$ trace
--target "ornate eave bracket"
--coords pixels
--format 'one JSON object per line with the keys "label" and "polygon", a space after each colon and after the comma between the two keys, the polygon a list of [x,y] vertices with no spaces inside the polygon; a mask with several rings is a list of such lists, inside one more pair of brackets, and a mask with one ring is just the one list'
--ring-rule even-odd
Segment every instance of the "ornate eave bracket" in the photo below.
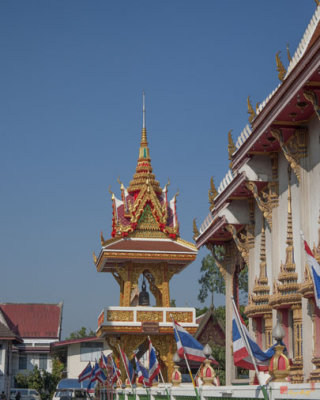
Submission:
{"label": "ornate eave bracket", "polygon": [[305,90],[303,93],[305,99],[311,103],[318,118],[320,121],[320,107],[319,105],[317,96],[315,92],[311,90]]}
{"label": "ornate eave bracket", "polygon": [[240,239],[237,233],[236,229],[233,225],[229,224],[227,226],[226,224],[226,229],[231,233],[233,240],[238,250],[246,264],[248,265],[249,261],[249,250],[254,247],[253,225],[247,225],[246,229],[246,233],[241,232],[240,235]]}
{"label": "ornate eave bracket", "polygon": [[251,181],[246,182],[246,187],[251,191],[258,206],[264,217],[267,221],[271,231],[272,227],[272,209],[277,205],[278,201],[278,194],[274,184],[268,184],[268,191],[261,191],[259,195],[258,189],[255,183]]}
{"label": "ornate eave bracket", "polygon": [[307,155],[307,132],[308,132],[306,128],[298,128],[295,132],[285,144],[283,139],[283,135],[281,129],[271,129],[271,133],[274,138],[278,141],[282,151],[284,155],[291,167],[297,177],[299,184],[301,180],[300,161],[301,158],[305,158]]}
{"label": "ornate eave bracket", "polygon": [[228,273],[232,275],[235,271],[235,265],[236,263],[234,262],[236,257],[235,253],[237,252],[233,243],[234,242],[230,242],[230,243],[223,246],[224,248],[224,253],[223,255],[219,257],[216,252],[216,246],[210,243],[209,243],[205,246],[210,250],[215,262],[219,269],[224,279],[226,279],[227,272]]}

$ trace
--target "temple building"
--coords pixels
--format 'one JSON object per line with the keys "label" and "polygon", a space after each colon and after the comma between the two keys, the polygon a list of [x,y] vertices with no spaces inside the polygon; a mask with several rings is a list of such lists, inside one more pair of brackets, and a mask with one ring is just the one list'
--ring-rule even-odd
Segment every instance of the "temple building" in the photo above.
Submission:
{"label": "temple building", "polygon": [[[111,193],[112,203],[112,227],[111,238],[106,241],[101,233],[101,250],[98,257],[94,256],[94,260],[97,271],[111,274],[119,285],[119,305],[104,308],[98,319],[97,337],[106,339],[110,347],[119,360],[119,344],[130,359],[133,351],[149,336],[158,353],[165,380],[172,375],[173,367],[172,357],[176,350],[176,346],[173,334],[172,317],[190,332],[195,334],[197,327],[194,308],[170,307],[170,296],[169,283],[171,278],[189,265],[196,258],[197,249],[194,245],[180,238],[176,207],[176,194],[169,202],[168,197],[168,184],[161,188],[152,170],[145,120],[145,107],[143,102],[143,124],[136,172],[127,189],[119,180],[121,191],[121,200]],[[155,306],[151,307],[147,284],[154,298]],[[139,289],[139,276],[142,280],[142,287]]]}
{"label": "temple building", "polygon": [[[198,248],[206,246],[212,253],[226,282],[226,383],[230,384],[237,379],[237,371],[233,364],[232,349],[232,312],[231,295],[238,301],[238,276],[243,267],[248,265],[249,299],[245,310],[250,322],[250,329],[260,346],[265,350],[273,343],[272,329],[279,319],[285,331],[284,342],[292,362],[290,373],[290,382],[297,383],[311,381],[320,383],[320,310],[315,306],[313,287],[300,235],[301,230],[319,262],[320,259],[320,104],[320,6],[318,6],[293,57],[288,53],[287,69],[277,53],[276,66],[280,83],[254,111],[248,96],[249,123],[234,142],[230,131],[228,150],[231,167],[217,189],[212,179],[209,191],[210,211],[199,229],[194,225],[194,237]],[[225,257],[217,257],[218,246],[224,246]]]}

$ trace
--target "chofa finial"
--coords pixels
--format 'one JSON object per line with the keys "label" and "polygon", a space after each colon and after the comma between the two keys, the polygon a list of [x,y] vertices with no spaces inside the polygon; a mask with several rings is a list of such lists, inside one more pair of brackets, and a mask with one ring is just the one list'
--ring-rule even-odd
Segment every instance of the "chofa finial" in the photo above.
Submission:
{"label": "chofa finial", "polygon": [[215,205],[214,200],[218,193],[215,186],[213,177],[211,177],[210,182],[210,188],[208,192],[209,201],[210,207],[210,209],[214,207]]}
{"label": "chofa finial", "polygon": [[248,109],[247,113],[249,114],[249,122],[251,125],[256,115],[255,111],[254,110],[250,101],[250,96],[248,96],[247,99],[247,103]]}
{"label": "chofa finial", "polygon": [[232,135],[232,131],[231,129],[228,133],[228,150],[229,160],[231,161],[229,167],[232,168],[232,154],[236,151],[236,147],[233,140]]}
{"label": "chofa finial", "polygon": [[283,82],[286,74],[286,70],[282,63],[279,55],[280,53],[280,51],[279,50],[276,54],[276,63],[277,67],[276,69],[278,72],[278,77],[281,82]]}
{"label": "chofa finial", "polygon": [[195,240],[199,235],[200,234],[196,224],[196,218],[194,218],[193,221],[193,239]]}

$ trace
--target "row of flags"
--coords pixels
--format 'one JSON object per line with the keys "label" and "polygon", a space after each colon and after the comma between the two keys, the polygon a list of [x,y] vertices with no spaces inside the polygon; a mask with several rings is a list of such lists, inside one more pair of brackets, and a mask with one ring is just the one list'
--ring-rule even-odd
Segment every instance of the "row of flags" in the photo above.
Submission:
{"label": "row of flags", "polygon": [[[275,345],[271,346],[267,351],[263,351],[254,340],[251,336],[244,322],[240,316],[237,308],[232,298],[233,308],[232,335],[233,343],[233,351],[234,365],[250,370],[263,371],[268,371],[270,360],[275,353]],[[136,376],[141,383],[147,387],[152,386],[152,382],[156,379],[161,372],[159,363],[157,359],[155,350],[151,342],[150,337],[147,341],[143,342],[135,352],[134,356],[130,361],[124,351],[119,347],[120,354],[125,368],[127,377],[132,385]],[[99,363],[96,361],[93,367],[89,363],[79,376],[79,382],[89,379],[90,381],[89,387],[96,381],[104,383],[108,380],[113,386],[120,377],[120,371],[117,367],[111,355],[106,356],[102,353]],[[202,362],[207,358],[203,351],[203,345],[201,344],[179,324],[173,320],[174,334],[177,346],[177,352],[180,357],[185,359],[189,369],[188,360]],[[304,239],[304,245],[310,272],[313,281],[315,301],[318,308],[320,308],[320,267],[306,241]],[[146,368],[140,361],[146,350],[149,350],[149,368]],[[210,359],[213,364],[219,364],[211,355]]]}
{"label": "row of flags", "polygon": [[99,382],[102,384],[106,383],[108,379],[110,384],[115,384],[120,377],[121,373],[117,367],[115,363],[111,354],[106,357],[102,351],[99,361],[100,362],[96,361],[92,367],[90,361],[85,368],[78,377],[78,382],[83,382],[88,380],[89,382],[87,389],[90,390],[95,383],[95,382]]}
{"label": "row of flags", "polygon": [[[89,381],[88,389],[89,391],[96,381],[102,384],[108,383],[111,387],[117,382],[121,375],[121,373],[116,364],[111,353],[106,357],[102,351],[99,361],[96,361],[92,367],[90,361],[78,377],[78,382]],[[148,339],[149,361],[149,368],[144,367],[137,358],[137,354],[134,356],[135,364],[134,368],[131,362],[128,358],[124,351],[119,347],[120,354],[126,371],[127,377],[131,385],[133,384],[136,376],[137,376],[139,380],[144,386],[148,387],[152,386],[152,384],[157,378],[160,373],[160,365],[157,359],[155,350],[150,339]]]}

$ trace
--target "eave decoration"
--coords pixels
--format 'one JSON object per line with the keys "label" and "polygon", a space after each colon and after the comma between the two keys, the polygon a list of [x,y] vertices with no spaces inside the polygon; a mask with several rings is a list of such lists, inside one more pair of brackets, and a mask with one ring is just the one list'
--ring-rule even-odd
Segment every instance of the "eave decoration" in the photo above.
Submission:
{"label": "eave decoration", "polygon": [[236,147],[233,140],[232,135],[232,131],[231,129],[228,133],[228,153],[230,162],[229,166],[231,170],[233,165],[232,160],[232,154],[236,151]]}
{"label": "eave decoration", "polygon": [[305,90],[303,93],[305,99],[311,103],[318,118],[320,121],[320,108],[318,100],[318,98],[315,92],[311,90]]}
{"label": "eave decoration", "polygon": [[277,68],[276,69],[278,73],[278,77],[281,82],[283,82],[286,74],[286,70],[285,67],[284,67],[279,55],[280,53],[280,51],[276,53],[276,64]]}
{"label": "eave decoration", "polygon": [[210,205],[210,210],[212,210],[214,208],[215,204],[214,200],[218,193],[215,186],[214,182],[213,177],[211,177],[210,182],[210,188],[208,192],[209,203]]}
{"label": "eave decoration", "polygon": [[245,228],[247,229],[243,231],[238,234],[236,229],[234,225],[230,224],[228,224],[227,226],[226,224],[226,229],[231,233],[233,240],[241,256],[247,265],[248,265],[249,259],[249,250],[254,247],[254,245],[253,226],[249,225]]}
{"label": "eave decoration", "polygon": [[271,133],[274,138],[278,141],[282,151],[289,164],[291,168],[294,172],[300,184],[301,178],[300,163],[300,159],[307,157],[307,128],[298,128],[294,133],[286,143],[283,138],[283,134],[281,129],[271,129]]}
{"label": "eave decoration", "polygon": [[248,119],[250,124],[252,125],[254,118],[255,120],[256,114],[250,101],[250,96],[248,96],[247,99],[247,105],[248,109],[247,113],[249,114],[249,119]]}
{"label": "eave decoration", "polygon": [[246,182],[246,187],[251,191],[258,206],[264,217],[267,221],[271,231],[272,229],[272,209],[277,205],[277,201],[274,200],[278,197],[277,193],[274,193],[274,185],[267,184],[267,190],[263,190],[259,193],[258,189],[255,183],[251,181]]}

